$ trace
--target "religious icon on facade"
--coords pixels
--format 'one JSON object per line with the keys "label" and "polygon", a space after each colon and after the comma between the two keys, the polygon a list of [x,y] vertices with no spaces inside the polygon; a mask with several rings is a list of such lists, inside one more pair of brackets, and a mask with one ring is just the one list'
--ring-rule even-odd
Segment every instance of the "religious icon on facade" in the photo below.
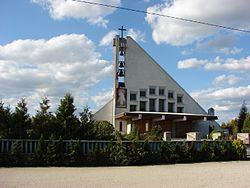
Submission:
{"label": "religious icon on facade", "polygon": [[124,88],[117,88],[116,97],[116,107],[122,108],[126,108],[127,106],[127,90]]}

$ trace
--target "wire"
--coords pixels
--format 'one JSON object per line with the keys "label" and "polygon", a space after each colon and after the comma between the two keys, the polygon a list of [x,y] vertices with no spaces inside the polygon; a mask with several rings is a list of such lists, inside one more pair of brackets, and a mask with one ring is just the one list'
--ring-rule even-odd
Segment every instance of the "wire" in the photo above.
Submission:
{"label": "wire", "polygon": [[250,30],[239,29],[237,28],[226,26],[221,25],[207,22],[199,21],[196,20],[183,18],[179,17],[171,16],[163,14],[156,13],[154,12],[150,12],[142,10],[129,8],[128,7],[124,7],[116,6],[108,4],[93,2],[91,2],[83,0],[71,0],[76,2],[83,3],[93,5],[106,7],[111,8],[112,8],[129,11],[133,12],[142,13],[163,17],[170,18],[172,19],[184,21],[198,24],[212,26],[212,27],[216,27],[225,29],[230,30],[247,33],[250,34]]}

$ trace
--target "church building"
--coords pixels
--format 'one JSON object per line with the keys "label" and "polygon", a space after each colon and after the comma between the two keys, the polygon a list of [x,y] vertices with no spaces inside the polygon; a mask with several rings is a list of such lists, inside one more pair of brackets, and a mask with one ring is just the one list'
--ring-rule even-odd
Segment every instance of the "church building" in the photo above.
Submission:
{"label": "church building", "polygon": [[207,112],[179,85],[137,42],[136,42],[129,36],[123,38],[123,31],[126,29],[121,28],[121,36],[117,36],[113,39],[114,53],[114,94],[112,99],[98,111],[94,115],[96,120],[105,120],[114,125],[115,129],[123,133],[130,133],[133,127],[137,127],[142,134],[150,130],[153,125],[160,125],[164,131],[170,131],[172,138],[186,138],[186,132],[200,132],[202,137],[206,137],[212,129],[220,129],[218,124],[215,120],[219,119],[214,114],[213,108],[210,108]]}

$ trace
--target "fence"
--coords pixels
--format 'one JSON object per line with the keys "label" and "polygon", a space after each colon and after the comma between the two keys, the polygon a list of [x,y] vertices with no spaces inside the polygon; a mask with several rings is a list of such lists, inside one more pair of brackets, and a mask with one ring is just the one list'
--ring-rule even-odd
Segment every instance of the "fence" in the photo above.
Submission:
{"label": "fence", "polygon": [[[28,154],[30,154],[35,153],[38,141],[39,140],[23,139],[1,139],[0,142],[0,153],[8,153],[11,149],[12,146],[14,142],[18,142],[20,145],[21,149],[21,153]],[[81,153],[83,154],[87,154],[96,150],[102,151],[113,141],[99,140],[80,140],[80,145]],[[158,152],[160,149],[160,144],[164,141],[149,141],[148,144],[151,152]],[[200,150],[203,141],[195,141],[175,140],[173,141],[167,141],[176,144],[185,142],[190,143],[194,143],[196,148]],[[68,152],[69,148],[70,148],[71,144],[77,142],[76,140],[65,140],[63,141],[64,149],[64,153]],[[127,148],[132,142],[133,141],[123,141],[122,144]],[[209,142],[218,143],[218,144],[223,141],[216,141],[206,140]],[[228,146],[233,141],[224,141],[222,142],[226,142]],[[45,146],[48,146],[49,140],[45,140]],[[142,144],[146,143],[143,141],[137,141],[138,143]],[[57,140],[54,141],[57,142]]]}

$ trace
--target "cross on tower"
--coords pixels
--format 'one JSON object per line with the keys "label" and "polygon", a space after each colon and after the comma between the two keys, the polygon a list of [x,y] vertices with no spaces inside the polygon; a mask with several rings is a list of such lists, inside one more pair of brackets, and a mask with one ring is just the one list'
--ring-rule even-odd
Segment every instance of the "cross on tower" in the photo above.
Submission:
{"label": "cross on tower", "polygon": [[117,29],[121,31],[121,38],[123,38],[123,32],[127,30],[123,28],[123,26],[120,27],[122,28],[119,28]]}

